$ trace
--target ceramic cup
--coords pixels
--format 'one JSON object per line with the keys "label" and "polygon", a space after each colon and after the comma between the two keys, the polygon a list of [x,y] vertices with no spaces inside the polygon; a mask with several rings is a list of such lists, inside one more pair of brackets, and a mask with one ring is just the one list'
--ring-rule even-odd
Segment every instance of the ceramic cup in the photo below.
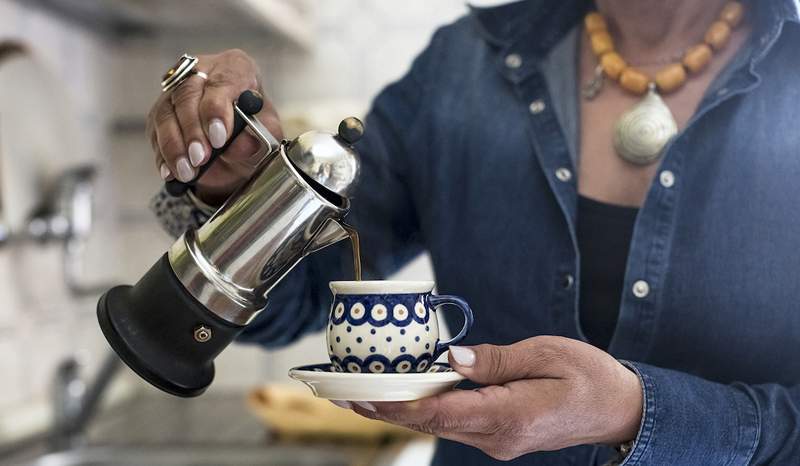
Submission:
{"label": "ceramic cup", "polygon": [[[406,373],[425,372],[449,345],[456,344],[466,336],[473,322],[473,314],[468,304],[461,297],[431,294],[435,283],[427,281],[414,282],[396,281],[334,281],[329,284],[334,296],[326,333],[329,356],[335,369],[340,372],[365,373]],[[464,325],[455,337],[447,341],[439,342],[439,331],[436,313],[437,308],[447,304],[457,306],[464,315]]]}

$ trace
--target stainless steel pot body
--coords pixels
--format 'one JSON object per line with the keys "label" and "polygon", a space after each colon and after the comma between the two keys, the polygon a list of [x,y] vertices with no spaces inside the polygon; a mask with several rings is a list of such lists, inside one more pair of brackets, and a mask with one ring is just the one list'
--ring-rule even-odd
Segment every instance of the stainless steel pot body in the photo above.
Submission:
{"label": "stainless steel pot body", "polygon": [[306,255],[348,237],[347,232],[339,223],[349,210],[349,201],[332,193],[325,196],[305,179],[289,160],[285,150],[285,143],[281,145],[260,164],[255,173],[203,226],[196,230],[189,230],[174,243],[168,254],[170,264],[178,279],[195,299],[210,311],[228,322],[238,325],[246,325],[266,306],[268,292]]}

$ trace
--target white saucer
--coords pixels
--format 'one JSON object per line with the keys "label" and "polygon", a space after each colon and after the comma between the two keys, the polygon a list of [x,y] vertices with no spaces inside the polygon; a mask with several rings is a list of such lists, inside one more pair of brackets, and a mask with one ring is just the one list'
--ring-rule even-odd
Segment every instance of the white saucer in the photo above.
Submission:
{"label": "white saucer", "polygon": [[465,377],[452,370],[448,364],[433,364],[427,373],[390,373],[386,374],[334,372],[330,363],[296,367],[289,371],[289,376],[306,384],[317,397],[333,400],[366,401],[406,401],[415,400],[445,392],[450,390]]}

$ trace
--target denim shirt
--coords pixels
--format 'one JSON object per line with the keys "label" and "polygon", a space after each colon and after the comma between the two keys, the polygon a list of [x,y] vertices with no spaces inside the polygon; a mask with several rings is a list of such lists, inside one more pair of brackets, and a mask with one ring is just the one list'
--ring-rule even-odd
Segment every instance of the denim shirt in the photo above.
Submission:
{"label": "denim shirt", "polygon": [[[669,145],[636,222],[627,266],[618,324],[608,351],[635,370],[643,384],[645,407],[640,431],[625,464],[691,465],[800,464],[800,124],[800,28],[796,1],[761,0],[752,2],[748,14],[753,27],[749,41],[712,85],[685,129]],[[581,276],[575,236],[577,184],[573,151],[578,123],[574,47],[560,77],[552,53],[579,24],[589,5],[581,1],[531,0],[478,10],[438,31],[406,76],[379,94],[366,121],[366,136],[358,143],[363,169],[348,219],[360,230],[367,277],[385,277],[425,250],[431,255],[439,291],[464,296],[474,309],[476,323],[464,344],[506,344],[545,333],[584,340],[577,313]],[[352,277],[347,245],[335,245],[301,262],[270,294],[268,307],[244,333],[241,340],[276,347],[323,326],[330,301],[327,281]],[[608,447],[589,445],[525,455],[505,465],[601,464],[611,454]],[[501,464],[472,447],[441,440],[433,464],[463,466]]]}

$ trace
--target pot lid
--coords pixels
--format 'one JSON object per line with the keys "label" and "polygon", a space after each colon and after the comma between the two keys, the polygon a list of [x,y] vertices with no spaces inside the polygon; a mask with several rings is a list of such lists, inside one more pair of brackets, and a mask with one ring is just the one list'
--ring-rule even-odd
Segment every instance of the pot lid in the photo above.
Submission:
{"label": "pot lid", "polygon": [[312,180],[327,189],[343,197],[347,197],[351,190],[359,171],[359,161],[358,156],[352,145],[360,139],[364,130],[363,123],[355,117],[350,117],[343,120],[340,124],[336,135],[325,132],[311,131],[302,134],[289,143],[286,150],[287,156],[295,166]]}

